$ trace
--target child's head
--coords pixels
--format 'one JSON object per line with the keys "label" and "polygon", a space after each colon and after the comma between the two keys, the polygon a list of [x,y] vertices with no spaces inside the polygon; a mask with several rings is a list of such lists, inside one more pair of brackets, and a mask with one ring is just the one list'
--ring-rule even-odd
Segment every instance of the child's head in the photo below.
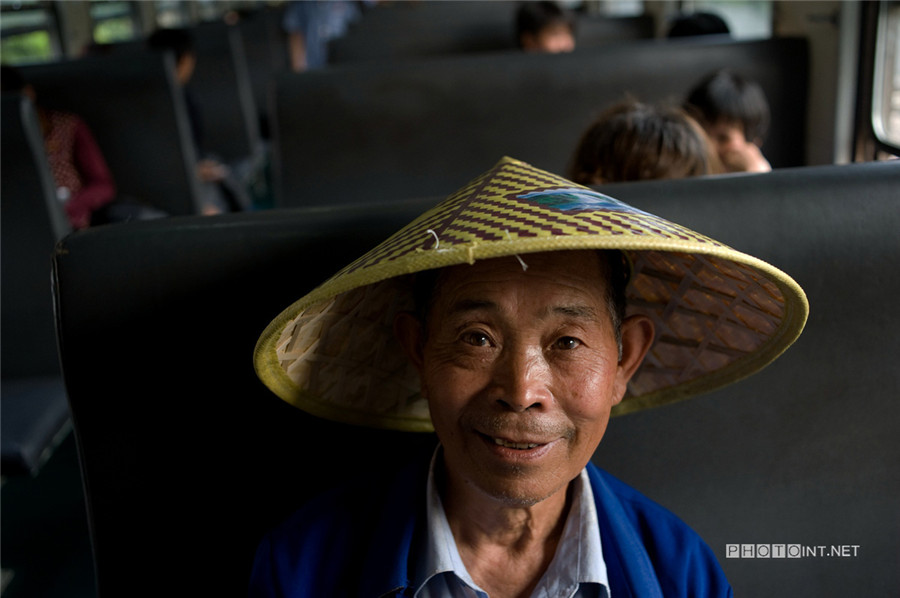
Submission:
{"label": "child's head", "polygon": [[2,77],[0,77],[0,92],[5,93],[19,93],[27,97],[35,104],[37,100],[37,95],[34,87],[25,77],[21,70],[13,66],[4,64],[0,69],[2,69]]}
{"label": "child's head", "polygon": [[721,17],[714,13],[708,12],[695,12],[688,14],[682,14],[678,16],[673,20],[667,33],[667,37],[672,38],[697,36],[700,35],[730,35],[730,29],[726,22]]}
{"label": "child's head", "polygon": [[747,80],[728,70],[721,70],[705,77],[691,90],[685,103],[685,107],[704,127],[720,154],[736,144],[749,143],[761,146],[768,130],[770,119],[769,106],[762,88],[754,82]]}
{"label": "child's head", "polygon": [[683,110],[675,106],[646,104],[632,100],[625,100],[607,109],[584,133],[575,151],[568,173],[570,179],[584,185],[642,180],[681,178],[715,173],[720,171],[713,149],[701,126]]}
{"label": "child's head", "polygon": [[521,3],[516,15],[516,24],[517,40],[519,47],[526,51],[554,53],[573,51],[575,47],[575,24],[572,15],[565,9],[554,2],[548,1],[527,1]]}

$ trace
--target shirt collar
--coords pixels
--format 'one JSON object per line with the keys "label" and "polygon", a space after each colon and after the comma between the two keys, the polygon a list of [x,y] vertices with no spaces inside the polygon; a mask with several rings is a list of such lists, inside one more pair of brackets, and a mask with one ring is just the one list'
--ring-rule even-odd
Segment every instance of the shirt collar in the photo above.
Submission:
{"label": "shirt collar", "polygon": [[[532,596],[573,596],[581,584],[599,584],[602,588],[600,595],[609,595],[609,585],[606,566],[603,555],[595,501],[586,470],[582,471],[572,482],[573,501],[554,557]],[[450,595],[487,597],[486,593],[472,580],[461,559],[438,492],[435,477],[435,466],[440,450],[440,445],[433,454],[427,480],[426,497],[426,519],[428,523],[424,549],[416,560],[414,572],[415,598]]]}

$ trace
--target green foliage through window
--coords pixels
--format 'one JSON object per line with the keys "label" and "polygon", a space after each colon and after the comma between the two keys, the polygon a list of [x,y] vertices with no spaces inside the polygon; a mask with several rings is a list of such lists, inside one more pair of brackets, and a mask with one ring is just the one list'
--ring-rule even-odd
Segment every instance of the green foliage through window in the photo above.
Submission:
{"label": "green foliage through window", "polygon": [[0,43],[0,58],[6,64],[20,64],[49,61],[54,58],[49,32],[42,30],[4,37]]}
{"label": "green foliage through window", "polygon": [[110,43],[122,41],[127,41],[135,38],[135,29],[133,20],[128,17],[122,18],[108,19],[100,22],[95,25],[93,33],[94,41],[98,43]]}

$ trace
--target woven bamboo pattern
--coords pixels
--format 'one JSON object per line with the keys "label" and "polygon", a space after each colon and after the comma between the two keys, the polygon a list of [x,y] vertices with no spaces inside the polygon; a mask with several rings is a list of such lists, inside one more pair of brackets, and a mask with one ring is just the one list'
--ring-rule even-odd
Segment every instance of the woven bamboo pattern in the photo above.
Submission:
{"label": "woven bamboo pattern", "polygon": [[282,333],[277,349],[279,362],[286,373],[301,390],[320,401],[347,411],[428,418],[426,401],[420,397],[417,373],[393,337],[393,319],[398,312],[412,309],[412,297],[406,277],[360,288],[315,306],[300,314]]}
{"label": "woven bamboo pattern", "polygon": [[629,313],[643,313],[654,321],[656,339],[639,372],[630,383],[628,396],[642,395],[682,384],[709,371],[719,370],[754,353],[775,333],[784,315],[784,300],[776,286],[748,267],[720,259],[684,254],[666,254],[646,252],[634,255],[635,272],[628,294]]}
{"label": "woven bamboo pattern", "polygon": [[[535,238],[588,236],[597,234],[647,236],[684,240],[723,246],[715,241],[681,226],[638,210],[562,178],[513,160],[505,160],[455,193],[433,210],[404,228],[371,252],[351,264],[337,275],[343,275],[378,264],[400,260],[412,253],[433,250],[436,238],[444,249],[482,243]],[[531,192],[548,189],[599,201],[607,200],[608,211],[596,210],[598,203],[588,204],[586,208],[562,210],[550,201],[526,197]]]}

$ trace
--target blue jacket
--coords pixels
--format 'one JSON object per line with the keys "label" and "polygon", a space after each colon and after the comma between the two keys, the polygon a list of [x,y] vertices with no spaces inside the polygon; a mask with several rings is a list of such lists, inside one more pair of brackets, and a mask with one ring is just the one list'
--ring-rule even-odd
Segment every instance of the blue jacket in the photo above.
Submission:
{"label": "blue jacket", "polygon": [[[402,469],[393,479],[355,479],[351,483],[313,500],[264,538],[258,547],[250,588],[250,597],[319,598],[357,597],[366,598],[413,596],[408,575],[411,548],[418,545],[425,523],[425,493],[428,461]],[[607,567],[611,593],[615,598],[690,597],[732,597],[731,589],[713,553],[700,537],[675,515],[590,463],[588,471],[597,507],[604,559]]]}

